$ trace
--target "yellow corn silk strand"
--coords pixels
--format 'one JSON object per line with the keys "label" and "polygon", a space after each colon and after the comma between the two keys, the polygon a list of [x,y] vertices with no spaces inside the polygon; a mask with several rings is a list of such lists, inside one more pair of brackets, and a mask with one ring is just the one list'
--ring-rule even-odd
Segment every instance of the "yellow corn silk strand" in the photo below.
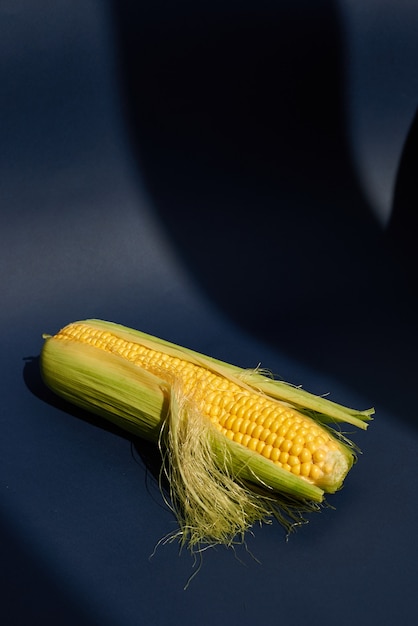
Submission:
{"label": "yellow corn silk strand", "polygon": [[357,411],[331,402],[266,376],[257,370],[250,372],[120,325],[98,320],[71,323],[52,337],[47,337],[41,354],[41,369],[46,384],[66,399],[108,419],[136,435],[159,443],[163,459],[163,467],[169,486],[169,502],[179,521],[179,531],[173,535],[192,549],[215,543],[230,544],[244,537],[246,531],[257,521],[267,521],[274,515],[289,529],[303,518],[304,512],[318,509],[326,494],[339,489],[356,458],[354,445],[327,426],[327,422],[346,422],[365,429],[373,411]]}

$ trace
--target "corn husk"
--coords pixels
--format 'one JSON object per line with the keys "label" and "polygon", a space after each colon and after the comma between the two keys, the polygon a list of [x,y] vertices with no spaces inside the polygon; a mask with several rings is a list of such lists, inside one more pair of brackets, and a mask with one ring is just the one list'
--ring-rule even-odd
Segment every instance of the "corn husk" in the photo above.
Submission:
{"label": "corn husk", "polygon": [[[41,353],[41,370],[45,383],[56,393],[70,402],[109,420],[133,435],[153,442],[159,446],[162,458],[161,483],[169,486],[164,496],[178,519],[179,528],[172,536],[193,550],[217,543],[229,545],[244,540],[245,534],[256,522],[268,521],[275,517],[289,530],[303,521],[307,511],[318,510],[324,501],[325,490],[277,466],[269,460],[221,435],[210,422],[182,392],[181,386],[174,382],[170,384],[117,354],[110,353],[78,341],[64,341],[48,334]],[[131,341],[209,369],[247,389],[251,389],[293,407],[322,424],[345,423],[365,429],[374,410],[358,411],[335,403],[284,382],[275,380],[257,368],[251,371],[234,366],[133,329],[100,320],[88,320],[84,322],[93,328],[107,331],[127,341]],[[341,488],[346,475],[356,459],[356,447],[336,430],[335,436],[340,438],[346,464],[338,481],[326,488],[329,493]]]}

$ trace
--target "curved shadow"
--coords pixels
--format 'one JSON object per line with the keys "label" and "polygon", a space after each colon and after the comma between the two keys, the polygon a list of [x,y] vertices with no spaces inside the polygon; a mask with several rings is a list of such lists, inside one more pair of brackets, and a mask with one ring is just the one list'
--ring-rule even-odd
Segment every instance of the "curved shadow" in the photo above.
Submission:
{"label": "curved shadow", "polygon": [[308,299],[314,306],[321,306],[325,289],[339,305],[364,282],[364,267],[370,260],[369,245],[376,245],[379,234],[354,178],[346,136],[343,101],[344,69],[339,22],[333,2],[322,0],[313,7],[308,3],[263,3],[233,12],[234,3],[183,3],[172,16],[158,17],[157,6],[166,11],[163,3],[146,10],[143,3],[117,2],[114,9],[119,32],[121,64],[126,92],[131,134],[145,180],[163,224],[194,277],[233,318],[257,329],[261,314],[272,325],[295,314]]}
{"label": "curved shadow", "polygon": [[417,246],[418,228],[418,109],[417,109],[408,134],[401,157],[397,174],[391,218],[388,228],[388,238],[401,268],[402,273],[406,276],[411,294],[417,297],[418,261],[418,250]]}
{"label": "curved shadow", "polygon": [[353,170],[345,112],[345,65],[341,20],[333,0],[289,2],[253,2],[181,1],[172,5],[161,0],[149,4],[124,0],[112,3],[129,131],[142,174],[162,225],[194,280],[229,317],[248,331],[315,368],[329,372],[383,403],[398,409],[393,391],[409,375],[402,367],[393,372],[392,361],[400,358],[399,329],[412,302],[406,294],[403,273],[392,261],[389,244],[373,218]]}

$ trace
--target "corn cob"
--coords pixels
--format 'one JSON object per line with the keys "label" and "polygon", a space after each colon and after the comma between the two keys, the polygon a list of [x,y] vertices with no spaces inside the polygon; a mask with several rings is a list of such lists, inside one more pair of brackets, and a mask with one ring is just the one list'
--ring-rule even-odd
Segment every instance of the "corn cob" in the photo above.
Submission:
{"label": "corn cob", "polygon": [[88,320],[70,324],[53,336],[47,336],[41,355],[41,369],[46,384],[64,398],[112,421],[130,432],[159,444],[164,461],[163,465],[170,487],[170,502],[179,522],[178,537],[191,548],[207,543],[232,543],[257,521],[267,520],[274,514],[288,529],[308,510],[316,510],[326,494],[339,489],[356,458],[355,446],[328,426],[327,422],[346,422],[364,429],[374,410],[358,411],[344,407],[272,378],[259,371],[244,370],[135,330],[101,320]]}

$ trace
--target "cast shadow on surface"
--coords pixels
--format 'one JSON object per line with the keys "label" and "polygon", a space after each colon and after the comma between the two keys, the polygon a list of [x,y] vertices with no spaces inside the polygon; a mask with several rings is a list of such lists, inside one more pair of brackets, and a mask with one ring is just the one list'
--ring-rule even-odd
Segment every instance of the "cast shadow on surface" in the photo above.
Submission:
{"label": "cast shadow on surface", "polygon": [[[340,16],[332,0],[293,3],[249,2],[237,6],[235,2],[179,2],[174,9],[161,0],[148,5],[127,0],[113,3],[121,74],[132,140],[141,172],[162,225],[196,283],[234,321],[249,332],[315,368],[333,374],[379,404],[398,410],[398,391],[404,388],[403,417],[415,419],[413,395],[409,386],[417,342],[414,332],[415,292],[410,286],[403,259],[373,218],[355,174],[349,142],[345,105],[345,54]],[[402,195],[398,186],[395,215],[402,213]]]}
{"label": "cast shadow on surface", "polygon": [[408,284],[410,293],[414,294],[416,302],[418,270],[418,249],[417,245],[418,225],[418,108],[405,141],[398,169],[394,193],[393,208],[387,234],[387,238],[396,256]]}

